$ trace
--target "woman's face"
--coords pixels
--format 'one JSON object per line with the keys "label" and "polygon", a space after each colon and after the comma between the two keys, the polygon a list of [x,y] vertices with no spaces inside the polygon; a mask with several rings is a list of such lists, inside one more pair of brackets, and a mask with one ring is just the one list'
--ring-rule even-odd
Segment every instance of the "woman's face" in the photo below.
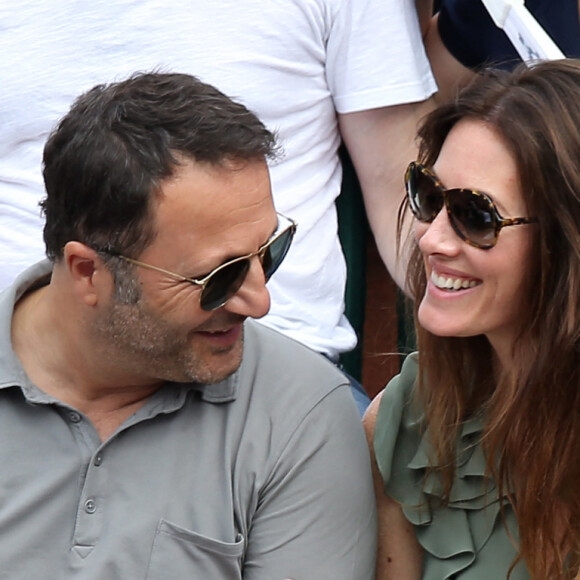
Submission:
{"label": "woman's face", "polygon": [[[422,223],[415,219],[414,234],[423,256],[427,279],[427,288],[419,306],[418,317],[421,325],[435,335],[463,337],[485,334],[502,361],[509,353],[515,336],[517,320],[526,315],[519,306],[529,290],[527,284],[533,231],[534,225],[516,225],[501,229],[496,245],[487,251],[471,246],[457,236],[449,221],[444,207],[431,223]],[[498,134],[481,121],[463,120],[451,130],[433,167],[433,171],[446,188],[466,188],[487,193],[492,199],[502,217],[528,217],[513,157]]]}

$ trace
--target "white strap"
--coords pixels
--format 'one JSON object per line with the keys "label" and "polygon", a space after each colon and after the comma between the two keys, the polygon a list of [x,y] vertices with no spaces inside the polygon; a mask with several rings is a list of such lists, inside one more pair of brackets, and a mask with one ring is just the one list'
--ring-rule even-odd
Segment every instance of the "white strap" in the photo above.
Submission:
{"label": "white strap", "polygon": [[481,0],[497,26],[502,28],[525,63],[541,60],[550,60],[566,58],[565,56],[551,38],[524,5],[524,0]]}

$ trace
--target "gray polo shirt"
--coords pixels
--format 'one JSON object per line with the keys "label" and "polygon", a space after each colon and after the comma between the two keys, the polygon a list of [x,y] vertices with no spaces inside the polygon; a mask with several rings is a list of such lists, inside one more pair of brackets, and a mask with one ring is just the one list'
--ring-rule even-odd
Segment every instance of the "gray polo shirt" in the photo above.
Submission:
{"label": "gray polo shirt", "polygon": [[167,384],[157,392],[106,441],[102,443],[90,422],[80,412],[41,392],[28,378],[11,348],[10,325],[14,301],[51,268],[45,261],[26,271],[0,298],[0,579],[16,580],[233,580],[242,578],[248,580],[369,580],[374,577],[375,509],[368,452],[356,407],[344,377],[326,359],[276,332],[250,321],[246,322],[243,364],[233,376],[217,385]]}

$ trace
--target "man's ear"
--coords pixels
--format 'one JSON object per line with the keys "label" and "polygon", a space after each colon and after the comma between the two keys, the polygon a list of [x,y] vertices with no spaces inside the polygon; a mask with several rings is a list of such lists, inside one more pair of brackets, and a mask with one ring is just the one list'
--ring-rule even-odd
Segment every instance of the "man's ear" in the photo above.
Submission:
{"label": "man's ear", "polygon": [[78,241],[70,241],[65,245],[63,253],[63,263],[75,292],[88,306],[95,306],[105,293],[109,294],[112,284],[112,276],[102,259],[96,251]]}

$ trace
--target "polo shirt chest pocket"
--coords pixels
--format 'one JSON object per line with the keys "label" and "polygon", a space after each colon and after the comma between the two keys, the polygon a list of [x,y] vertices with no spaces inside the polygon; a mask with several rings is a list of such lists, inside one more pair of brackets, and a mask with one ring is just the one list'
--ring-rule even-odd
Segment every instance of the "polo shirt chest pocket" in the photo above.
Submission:
{"label": "polo shirt chest pocket", "polygon": [[162,519],[157,528],[149,563],[146,580],[166,580],[170,578],[196,578],[242,580],[242,560],[244,549],[244,538],[240,533],[234,543],[223,542],[185,529],[170,522]]}

